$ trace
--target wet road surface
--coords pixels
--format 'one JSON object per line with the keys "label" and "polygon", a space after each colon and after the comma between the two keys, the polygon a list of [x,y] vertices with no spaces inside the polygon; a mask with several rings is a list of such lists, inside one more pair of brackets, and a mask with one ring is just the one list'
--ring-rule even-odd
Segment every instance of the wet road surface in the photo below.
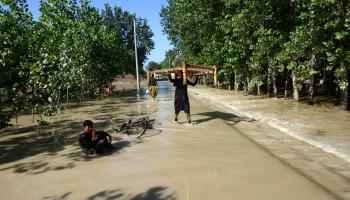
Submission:
{"label": "wet road surface", "polygon": [[[203,200],[224,199],[230,200],[235,199],[308,199],[333,199],[337,196],[313,181],[304,174],[272,155],[270,151],[249,138],[246,133],[276,132],[276,130],[260,124],[248,118],[240,116],[227,109],[208,102],[195,94],[190,97],[192,118],[193,124],[188,124],[184,113],[180,113],[179,122],[174,122],[173,105],[174,88],[166,82],[161,82],[159,88],[159,95],[156,102],[149,98],[143,98],[139,101],[133,97],[106,99],[102,101],[89,102],[83,107],[73,108],[62,115],[65,121],[60,120],[68,129],[59,129],[53,134],[62,133],[67,141],[62,141],[58,148],[46,149],[44,144],[49,142],[36,138],[40,143],[32,143],[35,148],[21,156],[10,154],[14,149],[21,153],[21,148],[14,142],[15,138],[31,141],[32,135],[38,132],[24,132],[16,135],[4,136],[0,140],[2,146],[7,145],[8,151],[3,148],[0,166],[0,178],[1,198],[6,199],[126,199],[140,200],[197,199]],[[117,148],[110,154],[99,157],[86,157],[81,154],[75,138],[79,133],[81,120],[91,117],[94,121],[97,129],[106,129],[112,134],[115,140],[113,145]],[[139,139],[120,134],[107,129],[105,121],[112,118],[116,123],[140,115],[148,115],[156,120],[153,130],[149,130],[143,138]]]}

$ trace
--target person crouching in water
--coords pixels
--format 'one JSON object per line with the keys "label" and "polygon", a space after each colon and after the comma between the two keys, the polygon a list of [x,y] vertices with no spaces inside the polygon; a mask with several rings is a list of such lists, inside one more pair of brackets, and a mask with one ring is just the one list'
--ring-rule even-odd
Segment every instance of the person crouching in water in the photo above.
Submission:
{"label": "person crouching in water", "polygon": [[173,86],[176,87],[175,94],[174,106],[175,110],[175,121],[178,121],[178,116],[181,110],[183,110],[186,114],[188,122],[189,123],[191,123],[190,108],[190,104],[188,96],[187,87],[187,85],[195,86],[196,85],[198,81],[198,77],[195,78],[197,79],[193,82],[192,82],[189,80],[188,79],[186,80],[187,84],[185,84],[183,84],[183,77],[182,72],[176,75],[178,76],[174,78],[176,79],[172,79],[171,74],[168,74],[169,80],[172,84],[173,82]]}
{"label": "person crouching in water", "polygon": [[152,97],[155,102],[155,99],[157,95],[158,91],[157,93],[157,85],[158,87],[157,81],[154,77],[154,75],[153,73],[151,77],[150,78],[149,83],[148,87],[149,85],[149,90]]}
{"label": "person crouching in water", "polygon": [[93,122],[90,120],[84,120],[83,123],[83,130],[84,132],[80,134],[79,141],[79,143],[84,153],[90,155],[95,153],[99,154],[103,154],[104,153],[112,148],[111,142],[113,137],[106,132],[102,131],[94,131],[93,128]]}

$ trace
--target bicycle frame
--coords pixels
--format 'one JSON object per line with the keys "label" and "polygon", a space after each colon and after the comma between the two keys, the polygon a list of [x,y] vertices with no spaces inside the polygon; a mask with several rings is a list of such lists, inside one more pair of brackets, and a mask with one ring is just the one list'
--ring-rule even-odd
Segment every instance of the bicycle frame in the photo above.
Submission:
{"label": "bicycle frame", "polygon": [[143,136],[146,132],[147,129],[152,129],[152,122],[156,121],[154,120],[156,119],[149,119],[148,115],[147,117],[145,117],[139,118],[133,121],[132,119],[129,119],[127,123],[122,124],[122,125],[119,130],[112,127],[112,120],[110,120],[110,127],[116,131],[125,133],[130,136],[131,135],[138,135],[137,138],[139,138]]}

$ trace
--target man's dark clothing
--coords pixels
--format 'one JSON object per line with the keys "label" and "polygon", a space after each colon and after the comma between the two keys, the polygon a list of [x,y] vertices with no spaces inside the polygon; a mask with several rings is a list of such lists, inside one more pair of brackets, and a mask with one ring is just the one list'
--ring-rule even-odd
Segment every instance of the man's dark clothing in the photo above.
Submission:
{"label": "man's dark clothing", "polygon": [[149,81],[149,86],[157,86],[157,80],[153,77],[151,77]]}
{"label": "man's dark clothing", "polygon": [[110,148],[111,148],[111,145],[107,137],[108,133],[107,133],[103,131],[96,131],[97,137],[95,141],[92,141],[92,133],[88,133],[84,132],[80,134],[79,141],[79,143],[82,148],[84,153],[89,154],[95,154],[93,153],[101,154],[103,153]]}
{"label": "man's dark clothing", "polygon": [[175,113],[179,113],[182,109],[185,113],[189,114],[190,112],[190,105],[187,90],[187,84],[193,86],[194,86],[197,84],[198,78],[196,79],[194,83],[190,81],[187,78],[187,83],[185,86],[183,83],[183,78],[176,79],[172,79],[170,75],[169,74],[169,78],[170,82],[172,82],[174,87],[176,87],[175,94],[174,106],[175,108]]}

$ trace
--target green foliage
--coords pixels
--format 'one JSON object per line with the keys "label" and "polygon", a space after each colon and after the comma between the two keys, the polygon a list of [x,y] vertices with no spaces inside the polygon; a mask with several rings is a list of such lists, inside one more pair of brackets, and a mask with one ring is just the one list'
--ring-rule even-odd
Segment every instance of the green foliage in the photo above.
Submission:
{"label": "green foliage", "polygon": [[288,80],[293,73],[296,82],[295,86],[297,90],[309,87],[316,79],[320,79],[322,73],[327,74],[330,78],[335,77],[336,86],[342,90],[347,90],[349,81],[350,49],[350,3],[346,1],[323,0],[319,1],[297,0],[270,0],[266,1],[250,0],[245,1],[229,0],[221,0],[215,1],[211,0],[197,1],[169,0],[169,6],[163,7],[161,14],[163,27],[177,52],[176,57],[171,60],[179,59],[186,62],[220,66],[219,75],[228,79],[233,76],[242,78],[234,82],[240,84],[242,80],[246,90],[255,90],[257,86],[268,85],[277,82],[276,77],[284,77]]}
{"label": "green foliage", "polygon": [[[39,21],[33,21],[32,16],[28,9],[27,0],[17,0],[13,1],[0,1],[0,45],[1,49],[0,62],[0,85],[6,89],[10,97],[16,96],[11,103],[16,112],[31,107],[25,104],[28,100],[28,91],[35,98],[39,98],[46,106],[44,114],[50,115],[58,109],[62,93],[69,89],[70,96],[81,97],[87,94],[94,94],[112,81],[118,74],[127,73],[135,73],[134,39],[133,20],[135,16],[117,7],[113,9],[107,4],[102,12],[91,6],[89,0],[40,0],[40,13]],[[136,19],[138,58],[141,72],[143,65],[154,45],[152,38],[153,34],[146,20]]]}
{"label": "green foliage", "polygon": [[11,117],[10,115],[6,115],[2,113],[1,108],[0,109],[0,130],[5,128],[9,126],[11,126],[13,125],[9,123],[11,118]]}
{"label": "green foliage", "polygon": [[177,67],[182,65],[182,62],[177,50],[175,49],[170,49],[172,50],[168,50],[165,54],[165,57],[163,61],[160,64],[162,69],[163,68],[169,68]]}
{"label": "green foliage", "polygon": [[12,1],[2,1],[0,4],[0,44],[0,85],[6,89],[8,94],[14,94],[25,89],[29,74],[29,64],[31,61],[31,55],[27,53],[31,46],[31,37],[32,17],[28,10],[28,6],[25,0],[16,0]]}
{"label": "green foliage", "polygon": [[159,69],[163,68],[162,67],[159,63],[152,61],[151,61],[147,64],[146,69],[156,70]]}
{"label": "green foliage", "polygon": [[46,126],[50,124],[48,122],[43,120],[39,120],[38,122],[39,126]]}

